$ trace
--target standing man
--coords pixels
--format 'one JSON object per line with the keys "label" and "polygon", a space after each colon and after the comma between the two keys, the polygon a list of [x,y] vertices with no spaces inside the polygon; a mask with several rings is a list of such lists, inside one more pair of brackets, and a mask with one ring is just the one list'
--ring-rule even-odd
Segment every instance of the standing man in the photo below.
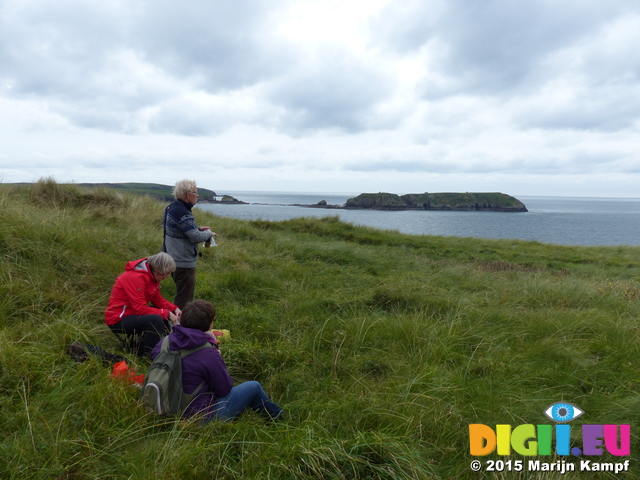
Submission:
{"label": "standing man", "polygon": [[175,199],[165,210],[163,220],[164,229],[163,250],[173,258],[176,264],[176,270],[171,274],[176,286],[176,295],[173,303],[181,309],[193,299],[195,289],[196,273],[196,263],[198,255],[198,244],[211,239],[218,234],[211,231],[210,227],[198,227],[192,214],[192,209],[198,199],[197,186],[195,181],[186,179],[177,182],[173,191]]}

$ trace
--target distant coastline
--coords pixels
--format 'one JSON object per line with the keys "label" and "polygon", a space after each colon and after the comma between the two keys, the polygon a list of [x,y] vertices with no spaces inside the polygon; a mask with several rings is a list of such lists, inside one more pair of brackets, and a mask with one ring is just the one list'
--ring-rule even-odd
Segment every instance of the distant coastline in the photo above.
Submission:
{"label": "distant coastline", "polygon": [[[355,197],[350,198],[342,205],[330,204],[324,199],[315,204],[304,204],[292,203],[285,206],[327,209],[400,211],[405,210],[460,211],[526,212],[527,208],[521,201],[509,195],[497,192],[457,193],[430,193],[398,195],[391,193],[381,192],[377,193],[362,193]],[[160,184],[128,182],[129,183],[82,183],[78,185],[87,188],[112,188],[150,196],[163,201],[169,201],[173,200],[172,187]],[[247,205],[248,203],[227,194],[218,194],[210,189],[199,188],[200,203],[205,203],[231,205]]]}
{"label": "distant coastline", "polygon": [[[294,203],[281,205],[311,208],[356,210],[360,209],[394,211],[415,210],[448,211],[483,211],[506,212],[528,212],[526,206],[519,200],[509,195],[497,192],[485,193],[481,192],[473,193],[468,192],[462,193],[430,193],[401,195],[379,192],[381,193],[364,193],[348,199],[344,205],[329,204],[324,199],[315,204],[304,204]],[[240,205],[248,204],[229,195],[225,195],[222,200],[214,200],[209,203],[234,204]]]}
{"label": "distant coastline", "polygon": [[258,220],[276,222],[305,218],[337,217],[343,222],[385,230],[396,230],[403,234],[524,240],[575,246],[607,246],[630,245],[640,247],[640,199],[625,199],[539,196],[516,196],[527,205],[528,213],[514,213],[465,211],[434,211],[422,210],[392,211],[338,208],[330,209],[301,207],[296,205],[316,205],[322,198],[329,204],[344,205],[348,199],[357,196],[358,192],[343,193],[327,192],[294,192],[239,191],[231,193],[249,204],[241,206],[203,203],[200,207],[204,210],[220,216],[250,221]]}

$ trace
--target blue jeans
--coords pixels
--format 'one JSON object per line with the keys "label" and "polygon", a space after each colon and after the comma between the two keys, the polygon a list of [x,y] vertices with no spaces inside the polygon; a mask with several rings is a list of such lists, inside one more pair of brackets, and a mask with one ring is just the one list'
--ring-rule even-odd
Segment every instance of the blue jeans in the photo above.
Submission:
{"label": "blue jeans", "polygon": [[264,391],[260,383],[256,381],[247,381],[232,388],[230,393],[224,397],[217,398],[214,403],[213,408],[213,413],[210,419],[226,420],[230,420],[239,416],[246,408],[250,408],[272,419],[276,419],[281,414],[282,410],[278,405],[270,400]]}

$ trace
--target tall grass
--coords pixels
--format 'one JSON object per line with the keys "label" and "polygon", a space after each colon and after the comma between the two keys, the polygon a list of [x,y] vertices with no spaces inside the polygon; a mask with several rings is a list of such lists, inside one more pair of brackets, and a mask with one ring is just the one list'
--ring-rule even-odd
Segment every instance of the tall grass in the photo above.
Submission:
{"label": "tall grass", "polygon": [[[236,382],[257,379],[288,412],[286,421],[269,425],[251,413],[234,422],[201,424],[196,420],[160,419],[144,411],[137,402],[137,389],[110,378],[110,368],[96,359],[76,364],[65,352],[74,339],[120,353],[118,341],[103,324],[103,312],[113,282],[127,261],[158,252],[162,239],[161,217],[164,205],[146,197],[102,189],[90,190],[45,179],[26,188],[0,186],[0,427],[0,477],[9,479],[184,478],[362,479],[559,478],[545,474],[471,472],[467,428],[470,423],[549,424],[542,411],[559,400],[574,403],[587,413],[577,422],[632,424],[632,477],[637,475],[638,423],[640,407],[639,249],[630,247],[564,247],[531,242],[409,236],[345,224],[334,217],[276,222],[232,220],[196,210],[198,223],[211,225],[219,235],[218,247],[204,250],[198,266],[197,296],[212,301],[218,308],[218,327],[232,330],[232,340],[223,345],[223,355]],[[576,472],[562,478],[606,478],[606,474]],[[144,374],[149,362],[130,357],[131,367]],[[174,286],[169,279],[163,283],[164,295],[172,299]]]}

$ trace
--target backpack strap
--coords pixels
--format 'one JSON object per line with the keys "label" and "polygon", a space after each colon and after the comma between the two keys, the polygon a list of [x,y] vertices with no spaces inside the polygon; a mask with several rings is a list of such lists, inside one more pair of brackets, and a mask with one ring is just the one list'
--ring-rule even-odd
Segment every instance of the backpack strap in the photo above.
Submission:
{"label": "backpack strap", "polygon": [[205,381],[203,380],[199,386],[198,384],[198,386],[191,394],[192,397],[196,397],[199,393],[200,389],[205,385]]}
{"label": "backpack strap", "polygon": [[[210,348],[208,347],[214,348],[214,347],[211,343],[207,341],[207,342],[199,346],[192,349],[185,349],[179,350],[179,353],[182,359],[196,352],[205,348]],[[215,348],[218,348],[216,344]]]}
{"label": "backpack strap", "polygon": [[[219,349],[218,345],[214,345],[207,341],[207,342],[199,346],[192,349],[182,349],[177,351],[181,358],[182,359],[202,349],[212,347],[210,348],[215,348]],[[169,336],[167,335],[162,339],[161,352],[166,352],[170,351],[169,344]]]}
{"label": "backpack strap", "polygon": [[[214,348],[219,349],[218,345],[214,345],[207,341],[203,344],[199,346],[192,349],[184,349],[178,350],[181,360],[190,355],[196,352],[205,348]],[[169,337],[168,335],[163,338],[161,347],[161,351],[165,352],[169,352]],[[198,394],[199,390],[205,385],[205,381],[202,381],[200,385],[190,394],[193,398]]]}
{"label": "backpack strap", "polygon": [[163,218],[163,240],[161,250],[162,252],[166,252],[166,224],[168,212],[171,206],[171,202],[165,209],[164,211]]}
{"label": "backpack strap", "polygon": [[163,338],[161,348],[161,352],[168,352],[169,350],[169,337],[168,335]]}

